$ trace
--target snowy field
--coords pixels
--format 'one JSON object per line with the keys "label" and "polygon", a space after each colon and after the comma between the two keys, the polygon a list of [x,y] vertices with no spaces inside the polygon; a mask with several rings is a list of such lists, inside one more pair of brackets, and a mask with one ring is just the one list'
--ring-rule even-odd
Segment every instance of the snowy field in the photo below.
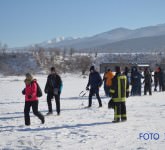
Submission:
{"label": "snowy field", "polygon": [[[165,150],[165,92],[153,92],[153,96],[143,96],[140,97],[136,96],[127,98],[127,110],[128,122],[112,124],[113,116],[113,110],[106,109],[109,99],[104,96],[103,88],[101,88],[101,95],[103,104],[103,108],[98,108],[98,102],[94,98],[92,107],[88,109],[83,108],[88,105],[87,97],[81,98],[80,99],[79,94],[86,86],[88,78],[82,78],[82,76],[74,75],[66,75],[61,77],[64,85],[61,97],[61,115],[57,117],[55,110],[55,102],[53,101],[54,114],[50,116],[45,116],[45,123],[44,125],[41,124],[39,119],[31,113],[31,126],[24,126],[24,116],[23,112],[24,106],[24,96],[20,93],[24,87],[24,77],[0,77],[0,149],[3,150],[75,150]],[[39,101],[39,110],[45,115],[46,115],[47,111],[46,95],[44,94]],[[46,82],[46,76],[37,76],[38,81],[43,90]]]}

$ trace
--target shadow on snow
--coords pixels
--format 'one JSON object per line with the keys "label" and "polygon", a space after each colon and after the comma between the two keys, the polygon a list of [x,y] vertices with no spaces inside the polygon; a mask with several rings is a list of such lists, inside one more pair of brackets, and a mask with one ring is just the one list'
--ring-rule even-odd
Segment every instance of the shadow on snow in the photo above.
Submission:
{"label": "shadow on snow", "polygon": [[18,129],[18,131],[45,131],[52,130],[67,129],[76,128],[85,127],[100,126],[100,125],[113,124],[112,122],[98,122],[94,123],[82,124],[70,125],[66,125],[58,127],[49,127],[51,128],[45,127],[32,129],[26,128],[28,129]]}

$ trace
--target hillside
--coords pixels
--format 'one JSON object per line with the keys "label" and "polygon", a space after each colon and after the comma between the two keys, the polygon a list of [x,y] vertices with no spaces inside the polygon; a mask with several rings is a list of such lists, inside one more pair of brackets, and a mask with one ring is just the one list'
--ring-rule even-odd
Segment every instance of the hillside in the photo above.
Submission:
{"label": "hillside", "polygon": [[123,52],[131,50],[134,52],[141,50],[139,51],[145,51],[150,52],[155,50],[156,49],[160,51],[163,51],[165,47],[164,42],[165,44],[165,24],[161,24],[161,25],[150,26],[136,29],[118,28],[105,32],[97,34],[93,36],[74,39],[75,38],[67,38],[57,42],[57,40],[50,40],[40,43],[41,46],[47,48],[59,48],[63,49],[66,48],[68,49],[73,48],[77,51],[87,51],[91,50],[92,51],[96,50],[99,52],[109,52],[109,49],[113,49],[113,51]]}
{"label": "hillside", "polygon": [[128,40],[124,40],[117,42],[111,43],[104,45],[98,47],[98,49],[100,49],[104,52],[131,52],[156,52],[160,51],[164,52],[165,48],[165,35],[162,35],[160,36],[146,37],[130,39]]}

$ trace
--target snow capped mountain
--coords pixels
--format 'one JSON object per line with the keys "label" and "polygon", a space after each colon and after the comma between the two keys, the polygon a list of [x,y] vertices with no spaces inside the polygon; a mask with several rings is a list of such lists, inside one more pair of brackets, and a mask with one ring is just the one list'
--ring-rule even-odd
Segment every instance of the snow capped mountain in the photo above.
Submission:
{"label": "snow capped mountain", "polygon": [[[69,48],[74,48],[78,50],[87,49],[93,49],[97,48],[101,49],[103,47],[109,49],[110,49],[110,46],[108,47],[106,47],[106,45],[110,45],[111,43],[119,42],[123,41],[130,40],[138,38],[139,41],[139,38],[150,37],[150,38],[152,37],[165,35],[165,24],[158,24],[160,25],[144,27],[132,30],[133,29],[121,28],[123,27],[118,28],[92,36],[89,37],[79,38],[68,37],[70,38],[59,37],[42,43],[40,45],[44,47],[48,47]],[[125,46],[127,47],[130,49],[132,48],[129,46]],[[147,41],[150,39],[146,39]],[[133,46],[133,48],[137,46]],[[158,46],[159,48],[159,45],[155,45]],[[151,42],[146,42],[149,43]]]}
{"label": "snow capped mountain", "polygon": [[53,39],[45,41],[39,44],[40,46],[45,47],[52,47],[52,45],[56,45],[58,43],[64,42],[72,40],[75,40],[79,38],[75,37],[66,37],[60,36],[62,37],[57,37]]}
{"label": "snow capped mountain", "polygon": [[[123,52],[123,51],[132,49],[134,53],[138,49],[140,49],[143,51],[149,51],[147,52],[155,51],[155,47],[161,51],[165,49],[165,44],[164,46],[165,40],[165,24],[159,24],[159,25],[143,27],[141,28],[133,29],[121,28],[123,27],[118,28],[105,32],[91,36],[87,37],[66,37],[60,36],[52,39],[48,39],[48,40],[41,43],[35,44],[30,47],[34,47],[36,45],[45,48],[58,48],[62,49],[66,48],[68,49],[73,48],[77,51],[86,51],[84,52],[95,50],[97,49],[98,52],[108,52],[113,49],[113,51]],[[29,49],[24,47],[23,50]]]}

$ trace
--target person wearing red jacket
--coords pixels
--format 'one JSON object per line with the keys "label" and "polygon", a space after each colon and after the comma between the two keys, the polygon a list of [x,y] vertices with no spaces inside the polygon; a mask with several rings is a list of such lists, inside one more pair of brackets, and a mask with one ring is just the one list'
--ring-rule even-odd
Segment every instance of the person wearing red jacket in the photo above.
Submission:
{"label": "person wearing red jacket", "polygon": [[25,96],[25,100],[24,113],[25,125],[29,126],[30,124],[30,117],[29,112],[30,114],[30,108],[32,107],[33,112],[35,116],[36,116],[40,119],[42,124],[44,124],[45,120],[43,115],[38,111],[38,103],[39,105],[37,94],[37,80],[32,78],[34,77],[29,73],[26,74],[26,79],[24,81],[25,83],[25,87],[23,91],[22,90],[22,94],[26,95]]}

